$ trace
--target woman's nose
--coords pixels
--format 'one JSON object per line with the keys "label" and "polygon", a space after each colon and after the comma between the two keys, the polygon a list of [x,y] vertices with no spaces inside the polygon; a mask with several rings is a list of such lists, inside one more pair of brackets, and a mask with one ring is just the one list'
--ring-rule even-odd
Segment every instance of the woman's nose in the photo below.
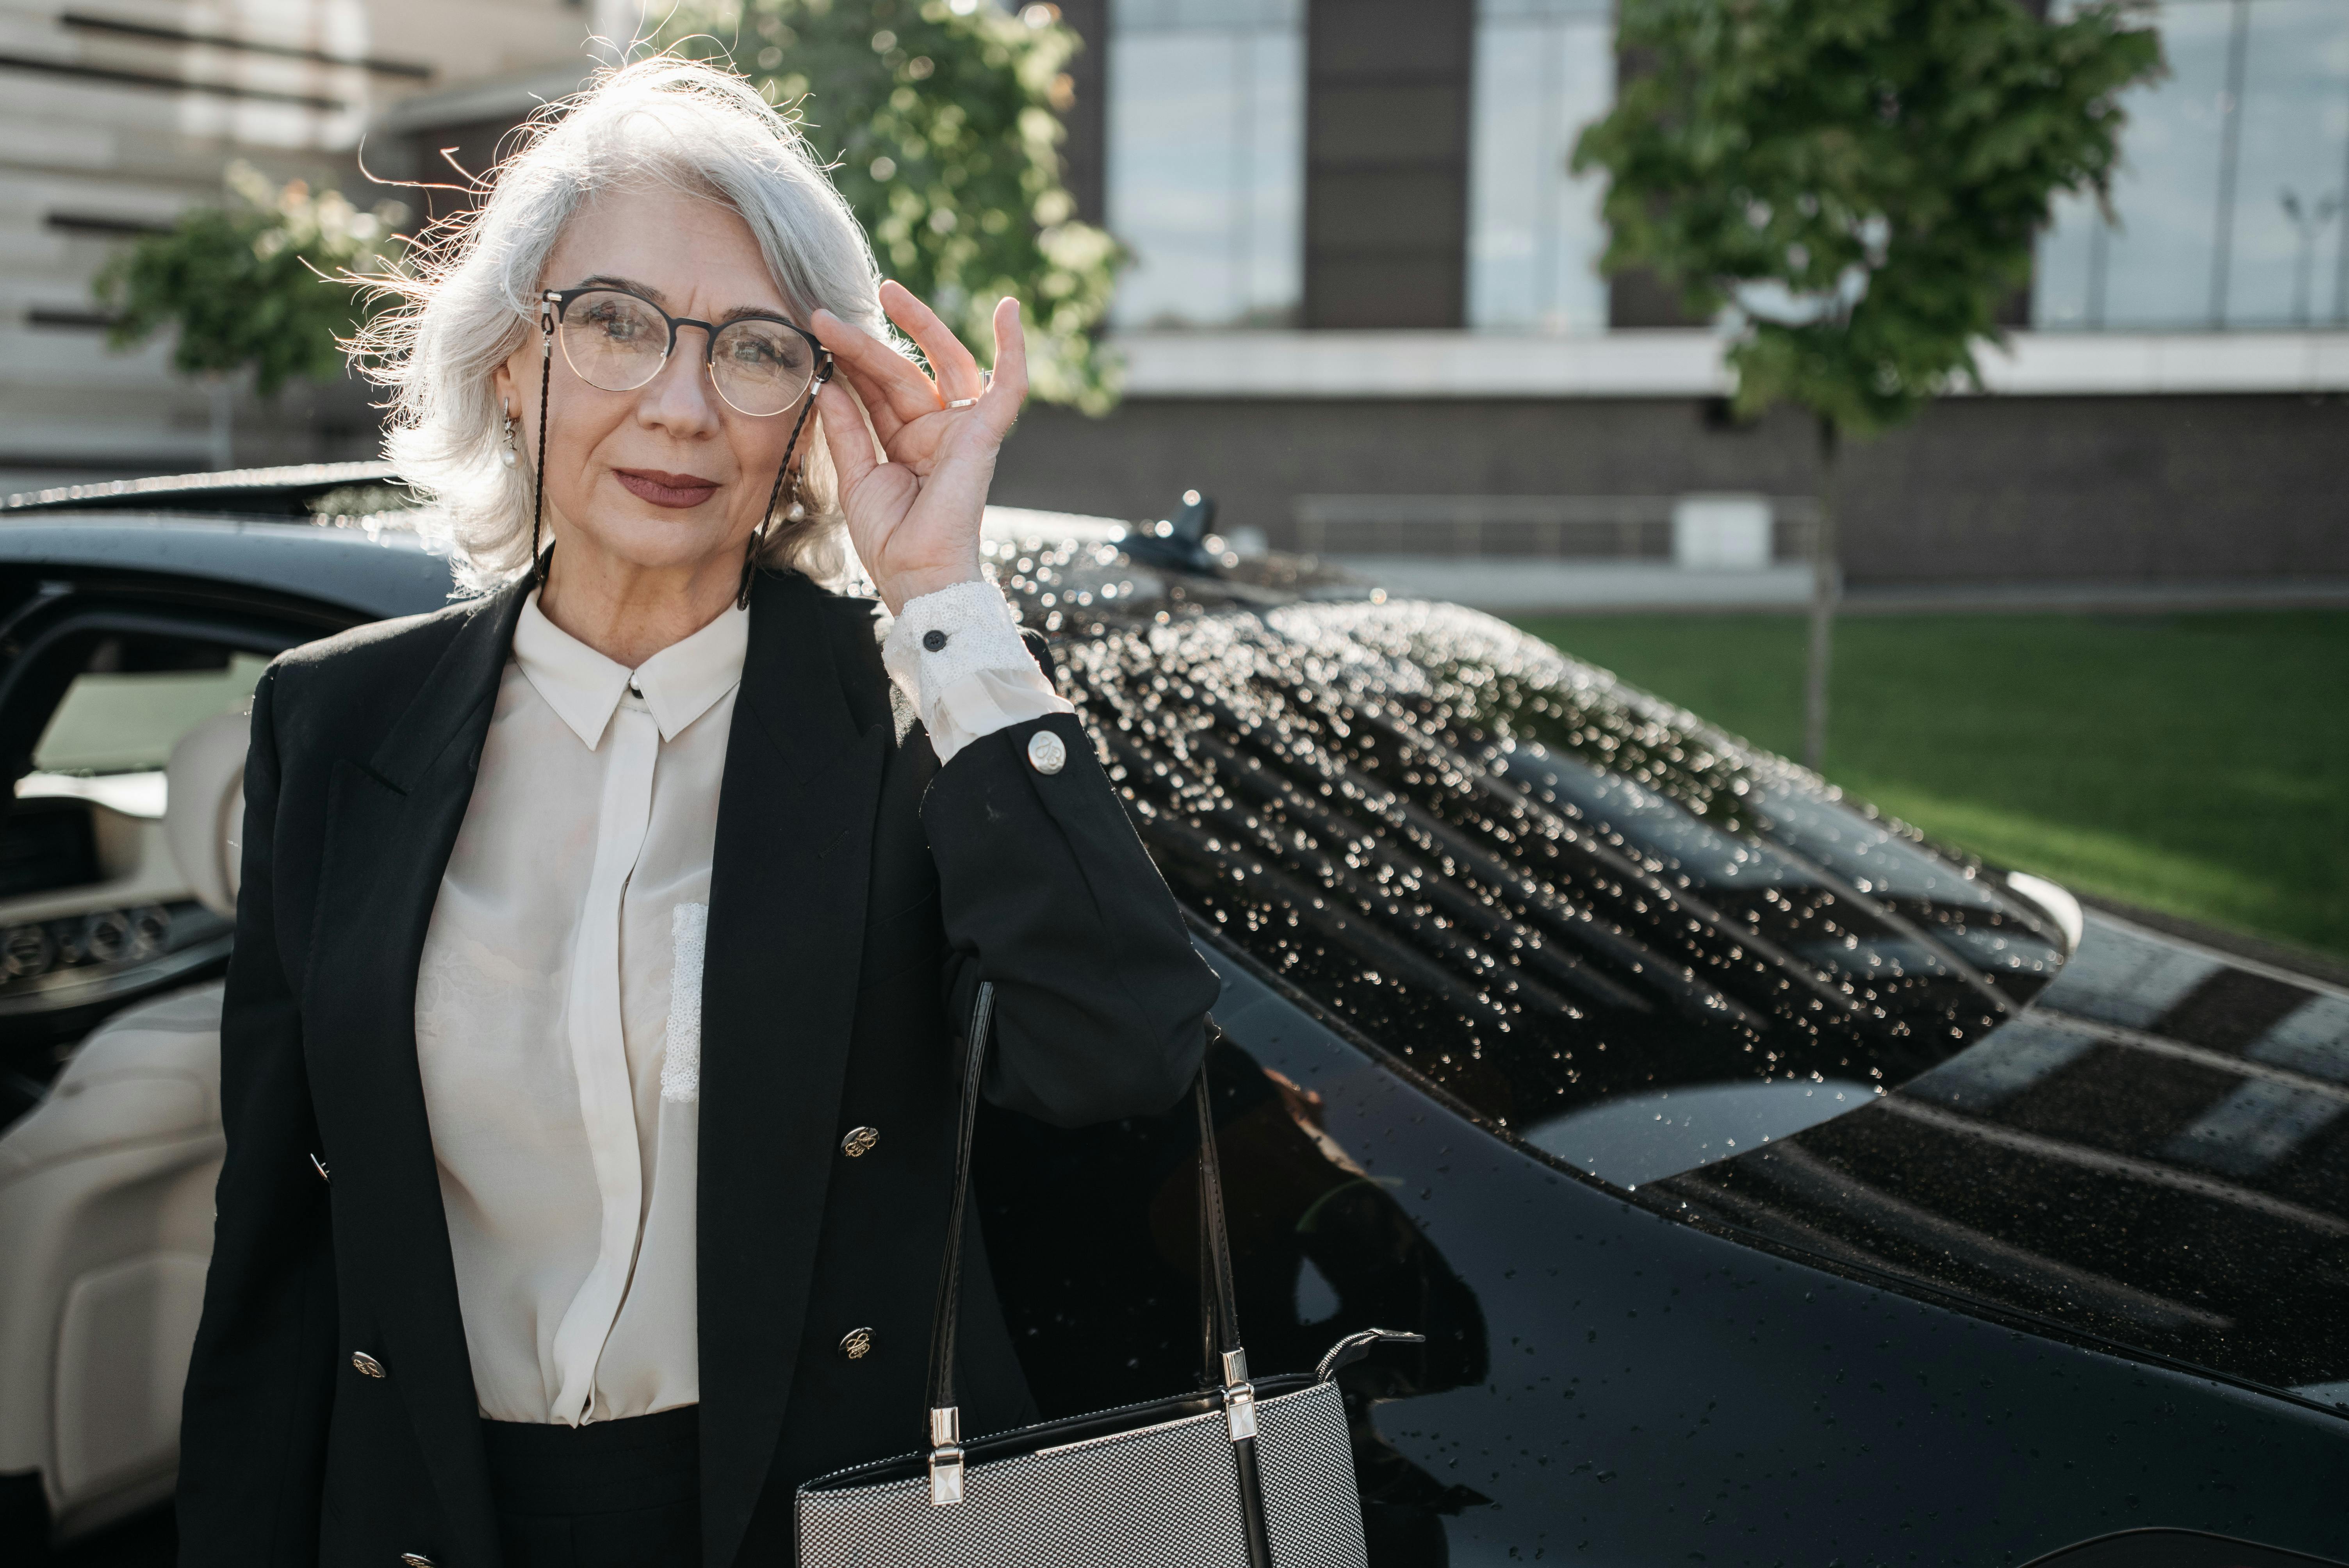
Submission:
{"label": "woman's nose", "polygon": [[720,419],[717,395],[708,363],[707,334],[698,326],[681,327],[666,363],[640,394],[640,413],[648,422],[697,432],[716,428]]}

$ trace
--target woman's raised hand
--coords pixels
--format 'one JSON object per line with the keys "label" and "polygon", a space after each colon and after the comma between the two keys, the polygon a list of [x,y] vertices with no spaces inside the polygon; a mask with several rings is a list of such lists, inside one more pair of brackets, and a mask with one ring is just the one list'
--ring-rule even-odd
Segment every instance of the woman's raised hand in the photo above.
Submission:
{"label": "woman's raised hand", "polygon": [[898,283],[884,283],[878,295],[885,313],[921,347],[936,379],[885,344],[826,311],[817,311],[811,326],[834,357],[839,373],[817,396],[852,543],[893,614],[910,598],[979,577],[979,530],[998,451],[1018,416],[1027,391],[1024,338],[1017,300],[1006,297],[994,311],[995,366],[991,380],[983,377],[972,355],[927,305]]}

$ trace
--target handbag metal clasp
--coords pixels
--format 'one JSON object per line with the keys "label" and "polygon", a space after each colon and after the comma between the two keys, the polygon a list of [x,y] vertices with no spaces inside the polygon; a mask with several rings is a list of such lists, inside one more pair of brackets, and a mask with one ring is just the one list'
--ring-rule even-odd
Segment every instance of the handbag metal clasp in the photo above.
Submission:
{"label": "handbag metal clasp", "polygon": [[954,1505],[964,1501],[964,1451],[958,1444],[932,1449],[928,1462],[929,1501],[933,1507]]}
{"label": "handbag metal clasp", "polygon": [[933,1507],[954,1505],[965,1501],[965,1453],[959,1442],[958,1408],[950,1406],[932,1408],[929,1413],[931,1449],[928,1459],[929,1501]]}
{"label": "handbag metal clasp", "polygon": [[1251,1383],[1242,1382],[1225,1387],[1224,1404],[1228,1437],[1234,1442],[1255,1438],[1257,1429],[1254,1392]]}
{"label": "handbag metal clasp", "polygon": [[1236,1349],[1221,1353],[1222,1368],[1225,1380],[1223,1398],[1228,1437],[1234,1442],[1257,1436],[1257,1421],[1253,1387],[1249,1380],[1245,1349]]}

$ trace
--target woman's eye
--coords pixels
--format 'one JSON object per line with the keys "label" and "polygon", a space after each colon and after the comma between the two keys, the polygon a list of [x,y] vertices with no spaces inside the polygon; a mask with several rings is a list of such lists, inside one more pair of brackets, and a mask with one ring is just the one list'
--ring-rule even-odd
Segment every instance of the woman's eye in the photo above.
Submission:
{"label": "woman's eye", "polygon": [[778,345],[745,334],[733,344],[730,356],[735,363],[744,367],[764,370],[775,368],[782,363],[782,356]]}
{"label": "woman's eye", "polygon": [[617,302],[605,302],[593,304],[584,314],[585,322],[592,329],[615,341],[628,342],[643,335],[648,325],[642,313]]}

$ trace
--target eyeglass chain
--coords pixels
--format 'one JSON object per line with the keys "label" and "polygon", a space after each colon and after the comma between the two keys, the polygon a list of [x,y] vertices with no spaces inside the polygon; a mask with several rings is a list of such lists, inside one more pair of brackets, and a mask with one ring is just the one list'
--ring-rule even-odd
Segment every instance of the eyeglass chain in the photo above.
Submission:
{"label": "eyeglass chain", "polygon": [[792,431],[766,511],[747,542],[745,558],[736,601],[737,608],[749,608],[760,552],[765,543],[788,477],[792,490],[792,502],[785,520],[797,521],[806,514],[800,494],[804,471],[794,472],[792,461],[798,441],[815,400],[816,392],[828,379],[833,365],[828,355],[817,368]]}

